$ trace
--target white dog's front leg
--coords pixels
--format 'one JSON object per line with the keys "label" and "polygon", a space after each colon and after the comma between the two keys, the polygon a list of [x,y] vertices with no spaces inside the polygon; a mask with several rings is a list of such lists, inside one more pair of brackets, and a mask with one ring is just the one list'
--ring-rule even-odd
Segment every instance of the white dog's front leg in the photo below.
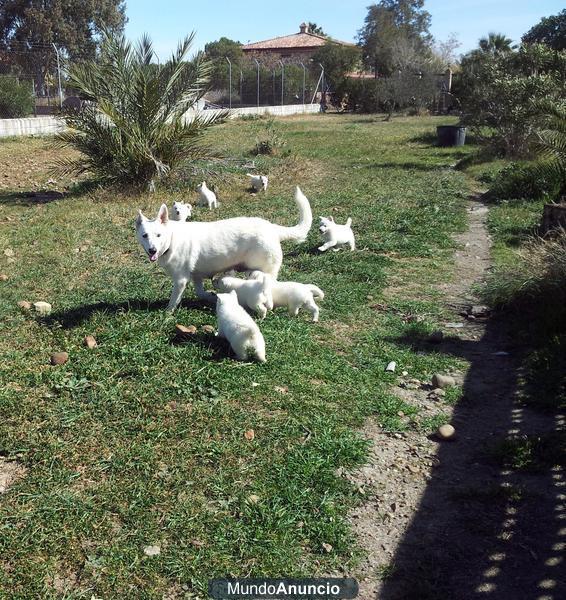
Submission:
{"label": "white dog's front leg", "polygon": [[322,252],[323,252],[330,248],[336,246],[336,241],[332,241],[332,240],[327,242],[317,249]]}
{"label": "white dog's front leg", "polygon": [[193,282],[195,289],[196,295],[200,298],[209,302],[216,302],[216,295],[212,293],[208,292],[204,289],[203,281],[203,277],[197,277],[193,275]]}
{"label": "white dog's front leg", "polygon": [[175,310],[180,302],[186,287],[187,279],[175,280],[172,292],[171,297],[166,310],[171,311],[171,312]]}

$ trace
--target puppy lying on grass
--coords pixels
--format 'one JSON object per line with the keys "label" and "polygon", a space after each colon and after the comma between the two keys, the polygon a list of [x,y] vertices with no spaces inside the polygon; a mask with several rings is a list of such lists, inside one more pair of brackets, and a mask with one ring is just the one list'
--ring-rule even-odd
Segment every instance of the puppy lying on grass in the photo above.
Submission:
{"label": "puppy lying on grass", "polygon": [[319,230],[325,243],[317,249],[322,252],[323,252],[330,248],[336,251],[340,249],[335,246],[349,245],[351,251],[355,250],[355,241],[354,234],[351,228],[352,218],[347,219],[346,224],[342,225],[335,223],[333,217],[326,218],[321,216]]}
{"label": "puppy lying on grass", "polygon": [[177,221],[181,221],[183,222],[190,218],[192,213],[192,205],[182,202],[174,202],[171,213],[171,219]]}
{"label": "puppy lying on grass", "polygon": [[297,316],[300,309],[304,308],[310,312],[314,323],[319,321],[319,308],[314,299],[324,300],[324,292],[316,286],[311,284],[305,284],[289,281],[283,282],[275,280],[272,276],[256,271],[250,273],[251,280],[263,280],[265,293],[268,299],[268,304],[267,308],[271,310],[278,307],[287,307],[290,316]]}
{"label": "puppy lying on grass", "polygon": [[217,335],[227,339],[239,360],[255,359],[260,362],[266,362],[265,341],[258,326],[239,303],[237,294],[234,290],[227,294],[221,293],[217,294],[216,312],[217,316]]}
{"label": "puppy lying on grass", "polygon": [[268,295],[267,288],[269,284],[267,280],[268,276],[259,271],[257,278],[251,279],[244,279],[236,277],[234,271],[232,271],[213,279],[213,285],[220,293],[228,293],[232,291],[236,292],[239,304],[259,314],[260,318],[264,319],[270,306],[272,307],[271,297]]}

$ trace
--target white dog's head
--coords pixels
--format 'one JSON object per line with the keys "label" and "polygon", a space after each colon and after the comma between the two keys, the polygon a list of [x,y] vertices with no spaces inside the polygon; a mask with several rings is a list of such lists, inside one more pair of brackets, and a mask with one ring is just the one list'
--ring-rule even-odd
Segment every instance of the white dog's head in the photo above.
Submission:
{"label": "white dog's head", "polygon": [[174,202],[172,207],[171,218],[172,220],[181,221],[185,221],[191,216],[192,212],[192,205],[182,202]]}
{"label": "white dog's head", "polygon": [[162,204],[155,219],[147,219],[140,210],[135,222],[137,239],[148,255],[151,262],[154,262],[167,251],[170,241],[170,237],[167,226],[169,220],[167,206]]}
{"label": "white dog's head", "polygon": [[264,192],[267,188],[268,184],[268,177],[263,175],[259,178],[261,178],[261,182]]}
{"label": "white dog's head", "polygon": [[197,192],[201,192],[204,190],[208,189],[206,183],[206,181],[204,181],[199,185],[197,185]]}
{"label": "white dog's head", "polygon": [[320,216],[319,219],[320,220],[319,227],[319,231],[324,234],[326,231],[334,226],[334,221],[333,217],[324,217]]}

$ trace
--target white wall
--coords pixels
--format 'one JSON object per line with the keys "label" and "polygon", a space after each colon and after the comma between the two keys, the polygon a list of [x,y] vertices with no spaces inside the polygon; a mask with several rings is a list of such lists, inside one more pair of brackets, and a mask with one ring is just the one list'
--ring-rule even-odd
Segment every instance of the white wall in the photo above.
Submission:
{"label": "white wall", "polygon": [[[52,135],[65,128],[64,122],[60,119],[56,117],[35,117],[31,118],[11,119],[0,119],[0,137],[35,135]],[[231,110],[230,118],[236,118],[243,115],[262,114],[268,114],[276,116],[287,116],[296,114],[317,113],[321,110],[319,104],[296,104],[298,105],[268,106],[236,108]],[[194,111],[189,111],[186,116],[188,120],[192,119],[194,115]],[[215,112],[220,112],[220,110],[207,110],[204,114],[209,114]]]}

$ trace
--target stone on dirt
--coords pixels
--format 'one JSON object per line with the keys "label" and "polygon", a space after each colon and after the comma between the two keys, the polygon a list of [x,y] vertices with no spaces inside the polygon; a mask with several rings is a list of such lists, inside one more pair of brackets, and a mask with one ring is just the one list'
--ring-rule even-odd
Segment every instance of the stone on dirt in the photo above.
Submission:
{"label": "stone on dirt", "polygon": [[51,354],[51,364],[55,366],[64,364],[68,361],[69,357],[68,353],[66,352],[55,352]]}
{"label": "stone on dirt", "polygon": [[435,374],[432,378],[432,384],[434,388],[439,388],[444,389],[450,387],[452,387],[456,385],[455,379],[453,377],[439,374]]}
{"label": "stone on dirt", "polygon": [[52,309],[52,305],[47,302],[42,301],[38,301],[33,303],[34,308],[36,313],[41,316],[46,316],[50,314],[51,314]]}
{"label": "stone on dirt", "polygon": [[437,434],[440,439],[446,440],[450,440],[454,438],[455,434],[455,429],[452,425],[448,424],[444,424],[439,427],[437,431]]}

